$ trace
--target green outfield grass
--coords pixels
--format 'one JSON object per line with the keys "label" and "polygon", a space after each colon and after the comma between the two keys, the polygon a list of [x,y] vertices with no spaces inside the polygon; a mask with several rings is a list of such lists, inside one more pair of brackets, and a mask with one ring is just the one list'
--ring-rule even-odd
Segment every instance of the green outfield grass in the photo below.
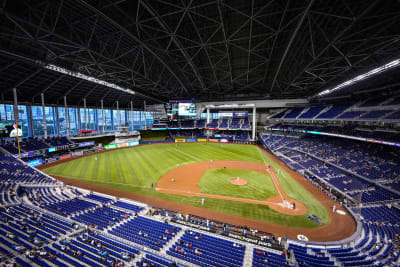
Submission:
{"label": "green outfield grass", "polygon": [[[214,169],[207,170],[198,183],[201,187],[201,193],[220,195],[242,198],[260,200],[265,200],[271,196],[278,195],[272,180],[268,174],[264,174],[254,171],[216,168]],[[229,180],[238,176],[247,181],[246,185],[239,186],[231,183]]]}
{"label": "green outfield grass", "polygon": [[[203,207],[200,197],[188,197],[159,193],[151,188],[163,175],[180,164],[180,165],[209,160],[232,160],[262,162],[272,165],[277,171],[280,167],[256,146],[228,144],[198,143],[188,143],[184,144],[164,144],[148,145],[112,151],[82,158],[64,163],[45,169],[45,173],[71,178],[126,191],[204,208],[277,224],[298,227],[319,227],[316,223],[310,221],[304,216],[292,216],[281,214],[264,205],[258,205],[232,201],[207,198]],[[254,180],[258,185],[251,183],[251,190],[241,191],[237,188],[226,185],[222,180],[228,176],[237,177],[236,173],[242,175],[247,175],[242,170],[227,172],[221,172],[209,170],[201,180],[200,184],[206,192],[216,194],[219,189],[224,194],[230,192],[232,196],[239,196],[242,192],[244,198],[263,199],[261,192],[265,190],[265,196],[277,194],[269,176],[263,177],[256,175]],[[305,204],[309,214],[314,214],[320,217],[324,224],[330,219],[326,208],[284,171],[280,170],[278,178],[288,196],[298,200]]]}

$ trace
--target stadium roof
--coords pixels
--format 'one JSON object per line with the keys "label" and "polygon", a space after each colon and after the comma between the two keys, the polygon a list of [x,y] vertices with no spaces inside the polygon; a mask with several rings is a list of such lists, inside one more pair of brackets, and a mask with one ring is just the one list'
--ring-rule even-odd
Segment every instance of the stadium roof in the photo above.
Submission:
{"label": "stadium roof", "polygon": [[[46,103],[62,104],[63,96],[68,95],[68,104],[79,104],[86,95],[87,105],[96,106],[102,98],[106,106],[112,106],[118,99],[121,106],[127,105],[133,100],[136,107],[141,106],[144,99],[149,103],[177,98],[194,99],[198,101],[241,99],[291,98],[308,97],[399,57],[400,23],[400,2],[393,0],[384,1],[354,0],[309,1],[223,0],[140,0],[136,1],[120,0],[63,0],[1,0],[0,5],[0,84],[2,100],[12,101],[12,88],[17,87],[19,100],[26,102],[40,102],[40,93],[45,92]],[[135,91],[134,95],[44,68],[42,63],[55,65],[90,76]],[[389,79],[371,84],[376,87],[390,88],[399,82],[396,74]]]}

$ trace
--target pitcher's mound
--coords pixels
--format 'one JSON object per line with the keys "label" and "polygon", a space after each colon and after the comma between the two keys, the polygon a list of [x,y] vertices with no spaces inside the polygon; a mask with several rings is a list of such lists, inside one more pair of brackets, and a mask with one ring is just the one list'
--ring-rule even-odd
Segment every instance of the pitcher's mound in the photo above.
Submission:
{"label": "pitcher's mound", "polygon": [[231,178],[233,179],[230,179],[230,183],[231,183],[235,185],[246,185],[247,183],[247,181],[243,179],[239,178],[240,179],[235,178]]}

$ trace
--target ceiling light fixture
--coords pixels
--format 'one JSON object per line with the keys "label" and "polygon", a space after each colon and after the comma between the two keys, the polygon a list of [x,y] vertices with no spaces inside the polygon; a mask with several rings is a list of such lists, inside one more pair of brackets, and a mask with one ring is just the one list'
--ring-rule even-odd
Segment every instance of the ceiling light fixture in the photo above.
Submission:
{"label": "ceiling light fixture", "polygon": [[388,70],[393,68],[399,65],[400,63],[400,59],[396,59],[396,60],[390,62],[380,67],[374,69],[366,73],[357,76],[334,87],[329,89],[324,90],[319,93],[313,97],[322,97],[330,94],[337,91],[342,88],[348,86],[372,76]]}
{"label": "ceiling light fixture", "polygon": [[132,90],[127,88],[122,87],[113,83],[112,83],[95,78],[96,77],[89,76],[79,72],[73,71],[52,64],[48,64],[41,62],[37,62],[45,68],[53,71],[57,72],[74,77],[82,79],[101,85],[121,91],[125,92],[126,93],[134,95],[135,91]]}

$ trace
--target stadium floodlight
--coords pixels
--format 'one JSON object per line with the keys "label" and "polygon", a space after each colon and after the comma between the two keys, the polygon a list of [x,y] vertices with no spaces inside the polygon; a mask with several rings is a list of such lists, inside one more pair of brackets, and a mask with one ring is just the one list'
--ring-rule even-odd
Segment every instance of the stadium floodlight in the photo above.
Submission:
{"label": "stadium floodlight", "polygon": [[86,80],[94,83],[112,88],[130,94],[134,95],[135,91],[132,90],[127,88],[122,87],[113,83],[112,83],[95,78],[96,77],[89,76],[79,72],[69,70],[62,67],[51,64],[48,64],[40,62],[38,63],[44,67],[44,68],[57,72],[74,77]]}
{"label": "stadium floodlight", "polygon": [[370,77],[398,66],[400,63],[400,59],[396,59],[396,60],[390,62],[382,66],[365,73],[357,76],[338,85],[332,88],[324,90],[317,94],[316,96],[319,97],[325,96],[334,92],[342,88],[350,85]]}

